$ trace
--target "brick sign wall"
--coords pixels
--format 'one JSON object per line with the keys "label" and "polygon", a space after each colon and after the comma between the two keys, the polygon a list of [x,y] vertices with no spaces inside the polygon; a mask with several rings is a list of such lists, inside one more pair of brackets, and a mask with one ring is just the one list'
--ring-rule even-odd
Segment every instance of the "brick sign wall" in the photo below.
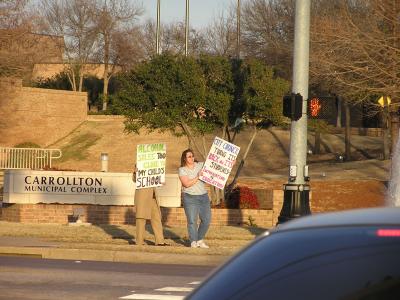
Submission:
{"label": "brick sign wall", "polygon": [[[26,223],[52,223],[67,224],[76,209],[80,209],[83,213],[80,219],[84,222],[88,222],[94,224],[111,224],[116,225],[131,224],[135,224],[135,217],[136,213],[135,206],[123,206],[87,205],[53,204],[19,204],[3,203],[1,210],[1,220],[4,221]],[[275,225],[272,220],[278,217],[273,215],[280,212],[271,210],[232,209],[212,209],[212,218],[211,225],[216,226],[221,226],[228,225],[235,226],[250,225],[250,218],[253,225],[265,228],[269,228]],[[163,225],[170,226],[186,226],[186,216],[182,207],[173,208],[161,207]]]}

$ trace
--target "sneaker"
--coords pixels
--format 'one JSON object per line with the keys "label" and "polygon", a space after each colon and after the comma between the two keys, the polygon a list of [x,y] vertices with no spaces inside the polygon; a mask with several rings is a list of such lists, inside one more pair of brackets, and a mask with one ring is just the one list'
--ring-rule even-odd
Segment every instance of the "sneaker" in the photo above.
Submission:
{"label": "sneaker", "polygon": [[198,242],[197,240],[197,246],[201,248],[208,249],[209,247],[203,240],[199,240]]}
{"label": "sneaker", "polygon": [[190,247],[193,248],[198,248],[199,246],[196,241],[192,241]]}

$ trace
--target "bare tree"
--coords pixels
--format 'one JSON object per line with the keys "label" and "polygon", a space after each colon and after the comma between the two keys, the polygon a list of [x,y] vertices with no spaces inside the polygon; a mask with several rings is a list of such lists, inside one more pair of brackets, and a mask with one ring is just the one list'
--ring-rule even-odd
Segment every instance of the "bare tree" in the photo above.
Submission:
{"label": "bare tree", "polygon": [[149,59],[150,58],[154,55],[156,54],[156,23],[148,18],[144,24],[142,28],[142,34],[143,40],[142,47],[144,52],[145,58]]}
{"label": "bare tree", "polygon": [[94,0],[41,0],[38,7],[38,11],[42,18],[37,25],[38,29],[42,32],[65,38],[61,48],[66,61],[66,66],[65,70],[73,90],[76,91],[82,91],[83,81],[89,60],[93,52],[94,43],[96,37],[93,30],[94,24],[92,13],[92,8],[94,4]]}
{"label": "bare tree", "polygon": [[142,7],[127,0],[95,0],[95,5],[93,9],[95,21],[95,27],[98,37],[97,58],[104,64],[103,83],[104,81],[103,98],[103,110],[107,110],[108,98],[108,87],[111,76],[115,73],[118,65],[122,65],[124,62],[120,50],[125,48],[120,45],[124,40],[121,36],[133,34],[137,19],[142,13]]}
{"label": "bare tree", "polygon": [[393,1],[380,1],[376,0],[364,1],[351,1],[343,0],[337,14],[316,19],[313,25],[313,53],[312,57],[315,67],[313,71],[317,74],[322,74],[318,70],[323,70],[324,75],[351,93],[360,95],[366,92],[387,95],[397,98],[400,92],[400,88],[397,84],[399,80],[398,68],[400,60],[398,40],[399,40],[398,23],[397,19],[400,11],[400,4],[399,0],[396,7]]}
{"label": "bare tree", "polygon": [[226,17],[224,12],[220,12],[220,14],[208,25],[206,29],[206,33],[207,51],[211,54],[233,57],[236,53],[236,40],[237,36],[236,19],[236,12],[235,8],[231,6],[228,11]]}
{"label": "bare tree", "polygon": [[[184,54],[185,50],[185,24],[182,22],[171,22],[173,23],[162,24],[162,26],[160,37],[161,51],[177,54]],[[156,53],[156,23],[148,19],[143,27],[143,44],[142,46],[148,58],[152,56]],[[206,39],[204,34],[201,30],[197,30],[193,28],[190,28],[189,37],[189,55],[193,56],[197,56],[206,51]]]}
{"label": "bare tree", "polygon": [[268,65],[276,67],[280,71],[279,75],[283,76],[287,79],[290,79],[293,45],[294,19],[294,0],[249,0],[243,4],[241,21],[242,19],[242,51],[245,56],[263,59]]}
{"label": "bare tree", "polygon": [[30,14],[27,5],[29,0],[0,0],[0,76],[13,76],[26,77],[30,74],[35,59],[38,60],[40,55],[40,51],[37,51],[35,36],[31,34],[31,20],[35,17]]}
{"label": "bare tree", "polygon": [[162,25],[161,40],[161,47],[162,51],[178,54],[184,54],[185,48],[185,24],[182,22],[178,22],[176,23],[170,23]]}
{"label": "bare tree", "polygon": [[[361,102],[369,100],[369,95],[384,96],[390,96],[393,102],[399,103],[400,89],[399,81],[400,53],[399,43],[400,39],[399,29],[400,1],[396,0],[341,0],[336,2],[336,8],[334,13],[331,12],[314,19],[312,26],[312,41],[311,71],[314,75],[324,80],[346,97],[348,101]],[[391,124],[389,120],[383,120],[382,124]],[[375,105],[376,112],[382,109]],[[384,131],[388,130],[388,126],[384,125]],[[386,159],[388,151],[384,151]],[[388,144],[385,138],[384,145]]]}
{"label": "bare tree", "polygon": [[10,29],[19,27],[22,25],[26,24],[27,20],[26,9],[29,0],[0,0],[0,27],[3,29]]}

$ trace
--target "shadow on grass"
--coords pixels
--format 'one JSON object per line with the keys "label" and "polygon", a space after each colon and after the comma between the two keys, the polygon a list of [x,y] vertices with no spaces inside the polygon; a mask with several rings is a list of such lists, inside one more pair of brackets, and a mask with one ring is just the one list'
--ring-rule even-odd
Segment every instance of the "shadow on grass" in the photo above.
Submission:
{"label": "shadow on grass", "polygon": [[[87,220],[95,226],[99,227],[113,239],[117,239],[124,240],[130,245],[135,245],[135,236],[117,225],[112,225],[112,213],[109,206],[100,206],[92,206],[88,207],[87,214]],[[185,240],[167,227],[163,225],[163,231],[165,239],[172,239],[176,244],[186,245]],[[135,225],[136,218],[135,213],[133,208],[129,207],[126,211],[124,217],[124,225]],[[150,245],[155,245],[154,236],[154,232],[152,228],[149,220],[147,220],[145,228],[146,232],[153,236],[152,240],[148,238],[144,240],[145,244]]]}
{"label": "shadow on grass", "polygon": [[[170,228],[172,227],[168,226],[165,226],[164,224],[163,228],[164,236],[165,239],[170,239],[174,241],[176,243],[184,246],[188,246],[188,242],[181,236],[177,235],[176,233],[169,229]],[[148,232],[154,233],[152,231],[152,230]]]}
{"label": "shadow on grass", "polygon": [[106,233],[112,237],[112,239],[119,239],[124,240],[130,245],[131,245],[135,244],[134,240],[134,236],[129,233],[126,231],[120,228],[116,225],[95,225],[100,228]]}
{"label": "shadow on grass", "polygon": [[[110,210],[110,206],[100,205],[90,205],[87,209],[87,221],[100,228],[106,233],[114,239],[121,239],[127,241],[127,243],[131,245],[135,244],[134,240],[134,236],[125,230],[120,228],[118,225],[112,225],[111,214]],[[133,218],[133,209],[129,208],[125,214],[125,223]]]}
{"label": "shadow on grass", "polygon": [[[361,154],[362,155],[367,159],[371,159],[375,158],[371,156],[367,151],[356,146],[350,142],[350,147],[354,149],[355,149],[356,152]],[[343,143],[345,143],[345,137],[343,136],[338,136],[339,139],[342,140]]]}

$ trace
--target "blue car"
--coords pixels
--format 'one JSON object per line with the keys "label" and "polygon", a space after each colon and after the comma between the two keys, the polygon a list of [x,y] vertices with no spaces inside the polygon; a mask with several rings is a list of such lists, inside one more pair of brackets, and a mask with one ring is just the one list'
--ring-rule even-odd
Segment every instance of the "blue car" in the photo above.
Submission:
{"label": "blue car", "polygon": [[400,299],[400,208],[371,208],[313,215],[296,219],[281,225],[257,238],[256,240],[219,268],[185,299],[204,300],[216,299],[220,300],[251,299],[325,299]]}

